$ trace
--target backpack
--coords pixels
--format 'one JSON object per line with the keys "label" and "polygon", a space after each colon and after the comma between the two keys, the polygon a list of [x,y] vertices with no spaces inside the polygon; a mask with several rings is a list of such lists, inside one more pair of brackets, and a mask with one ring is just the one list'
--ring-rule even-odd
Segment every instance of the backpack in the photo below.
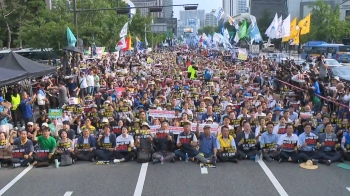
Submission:
{"label": "backpack", "polygon": [[140,139],[140,146],[137,152],[137,162],[140,163],[145,163],[149,161],[151,157],[152,151],[152,144],[148,138],[144,138],[146,139]]}
{"label": "backpack", "polygon": [[73,160],[69,153],[65,153],[60,156],[61,159],[60,166],[68,166],[73,164]]}
{"label": "backpack", "polygon": [[209,71],[207,69],[204,74],[204,79],[206,80],[210,80],[211,79],[211,75]]}

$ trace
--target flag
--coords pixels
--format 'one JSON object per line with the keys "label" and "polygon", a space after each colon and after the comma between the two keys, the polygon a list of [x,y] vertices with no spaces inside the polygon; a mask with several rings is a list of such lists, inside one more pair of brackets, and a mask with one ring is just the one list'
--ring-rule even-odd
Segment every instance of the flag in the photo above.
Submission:
{"label": "flag", "polygon": [[240,40],[238,35],[239,33],[240,32],[236,31],[236,36],[235,34],[234,40],[237,44],[239,41]]}
{"label": "flag", "polygon": [[70,29],[71,28],[67,27],[67,41],[69,46],[75,46],[75,45],[77,41],[76,37],[74,35]]}
{"label": "flag", "polygon": [[252,28],[254,29],[255,28],[255,24],[257,24],[256,17],[252,15],[250,15],[251,25]]}
{"label": "flag", "polygon": [[251,45],[254,41],[258,43],[258,42],[262,41],[261,33],[260,32],[257,24],[255,20],[255,24],[251,24],[251,28],[250,26],[249,30],[250,28],[249,35],[251,43]]}
{"label": "flag", "polygon": [[128,38],[127,36],[125,43],[126,41],[126,46],[127,47],[123,48],[123,52],[130,50],[132,47],[131,48],[132,44],[132,39],[130,35],[130,32],[128,36]]}
{"label": "flag", "polygon": [[290,26],[290,36],[284,37],[282,40],[282,42],[289,42],[291,39],[296,30],[296,28],[297,18],[295,18],[291,21]]}
{"label": "flag", "polygon": [[291,32],[290,25],[291,27],[290,15],[288,15],[282,22],[281,26],[279,30],[277,38],[282,38],[291,36],[290,35],[290,30]]}
{"label": "flag", "polygon": [[120,38],[125,37],[127,35],[128,31],[128,22],[126,23],[125,24],[121,30],[120,33]]}
{"label": "flag", "polygon": [[293,43],[291,44],[289,45],[299,45],[300,43],[300,30],[299,26],[296,26],[294,33],[291,35],[290,43]]}
{"label": "flag", "polygon": [[221,7],[219,8],[215,11],[214,15],[217,19],[219,21],[224,15],[224,9]]}
{"label": "flag", "polygon": [[122,37],[118,42],[116,45],[115,50],[118,51],[122,49],[126,48],[126,44],[125,37]]}
{"label": "flag", "polygon": [[298,25],[300,29],[300,35],[302,35],[306,34],[310,32],[311,17],[311,13],[306,16],[306,17],[299,21]]}
{"label": "flag", "polygon": [[266,37],[273,38],[275,37],[271,37],[277,33],[278,23],[278,18],[277,13],[276,13],[274,18],[272,22],[265,32],[265,36],[266,35],[268,36]]}
{"label": "flag", "polygon": [[225,39],[229,40],[230,38],[230,37],[229,33],[227,29],[225,29],[223,35]]}
{"label": "flag", "polygon": [[221,34],[224,35],[225,28],[224,27],[224,23],[223,21],[221,28]]}
{"label": "flag", "polygon": [[243,20],[243,22],[241,26],[240,25],[239,30],[238,34],[239,33],[238,35],[239,39],[246,37],[247,37],[247,25],[246,20]]}
{"label": "flag", "polygon": [[230,16],[228,16],[228,21],[231,26],[234,26],[235,22],[235,20]]}

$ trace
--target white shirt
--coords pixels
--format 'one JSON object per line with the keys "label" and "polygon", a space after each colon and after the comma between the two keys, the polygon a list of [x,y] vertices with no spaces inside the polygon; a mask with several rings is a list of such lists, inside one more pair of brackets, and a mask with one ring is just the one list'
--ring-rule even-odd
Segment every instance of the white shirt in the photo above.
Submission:
{"label": "white shirt", "polygon": [[80,88],[87,88],[88,86],[87,85],[86,78],[84,77],[79,77]]}
{"label": "white shirt", "polygon": [[116,144],[118,147],[118,143],[127,142],[129,142],[130,145],[133,145],[134,144],[134,140],[132,136],[127,134],[126,137],[123,137],[123,134],[119,135],[116,139]]}
{"label": "white shirt", "polygon": [[280,145],[281,145],[285,142],[283,141],[292,141],[297,143],[297,146],[299,146],[299,139],[297,135],[296,134],[292,134],[290,137],[286,134],[288,133],[281,135],[279,139],[277,144]]}
{"label": "white shirt", "polygon": [[94,76],[92,75],[88,75],[86,78],[88,88],[89,87],[93,87],[94,85]]}

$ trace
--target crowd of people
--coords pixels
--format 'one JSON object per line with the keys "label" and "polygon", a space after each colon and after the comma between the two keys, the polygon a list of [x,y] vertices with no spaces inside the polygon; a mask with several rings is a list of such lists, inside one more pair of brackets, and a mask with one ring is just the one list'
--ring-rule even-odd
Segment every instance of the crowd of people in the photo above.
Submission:
{"label": "crowd of people", "polygon": [[[43,167],[53,163],[64,166],[70,165],[77,161],[88,161],[103,164],[126,162],[134,160],[141,163],[150,161],[156,163],[183,161],[195,161],[216,166],[217,162],[238,162],[246,160],[264,159],[269,162],[275,160],[280,162],[305,163],[315,165],[319,163],[329,165],[334,162],[350,161],[350,143],[349,114],[350,88],[336,78],[328,78],[321,70],[325,65],[320,63],[306,69],[305,64],[297,66],[291,58],[279,63],[264,56],[250,57],[245,61],[227,57],[229,53],[193,48],[184,53],[180,46],[174,46],[172,50],[163,50],[147,53],[132,53],[119,56],[109,54],[93,59],[86,59],[70,70],[68,76],[60,67],[55,75],[38,78],[34,93],[22,91],[16,86],[10,86],[0,99],[0,162],[2,166],[23,167],[32,164],[37,167]],[[292,80],[294,76],[303,77],[303,81]]]}

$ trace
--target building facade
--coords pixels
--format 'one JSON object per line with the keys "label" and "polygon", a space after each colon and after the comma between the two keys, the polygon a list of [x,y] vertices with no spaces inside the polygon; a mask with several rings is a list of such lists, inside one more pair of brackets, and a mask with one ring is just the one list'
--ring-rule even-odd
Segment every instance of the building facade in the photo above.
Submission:
{"label": "building facade", "polygon": [[180,19],[180,21],[185,21],[186,23],[187,19],[199,19],[200,23],[200,28],[204,27],[205,25],[205,10],[180,10],[180,15],[179,13]]}
{"label": "building facade", "polygon": [[250,5],[250,0],[238,0],[238,6],[237,4],[238,10],[238,14],[245,13],[249,13]]}
{"label": "building facade", "polygon": [[343,1],[340,5],[339,7],[340,9],[340,16],[341,20],[345,20],[347,18],[345,17],[350,17],[350,1],[348,0],[347,1]]}
{"label": "building facade", "polygon": [[232,16],[234,16],[238,15],[238,1],[240,0],[222,0],[222,6],[224,10],[225,14]]}
{"label": "building facade", "polygon": [[[291,19],[294,19],[296,16],[298,20],[299,20],[303,18],[307,15],[312,11],[312,8],[310,8],[315,2],[317,0],[286,0],[286,6],[287,12],[291,15]],[[329,5],[334,9],[335,7],[343,2],[346,2],[343,0],[324,0],[325,3]],[[341,11],[342,7],[340,4],[340,9]]]}
{"label": "building facade", "polygon": [[214,14],[215,12],[215,10],[214,10],[210,13],[206,13],[205,16],[205,26],[214,26],[214,27],[218,26],[218,22],[217,19]]}

